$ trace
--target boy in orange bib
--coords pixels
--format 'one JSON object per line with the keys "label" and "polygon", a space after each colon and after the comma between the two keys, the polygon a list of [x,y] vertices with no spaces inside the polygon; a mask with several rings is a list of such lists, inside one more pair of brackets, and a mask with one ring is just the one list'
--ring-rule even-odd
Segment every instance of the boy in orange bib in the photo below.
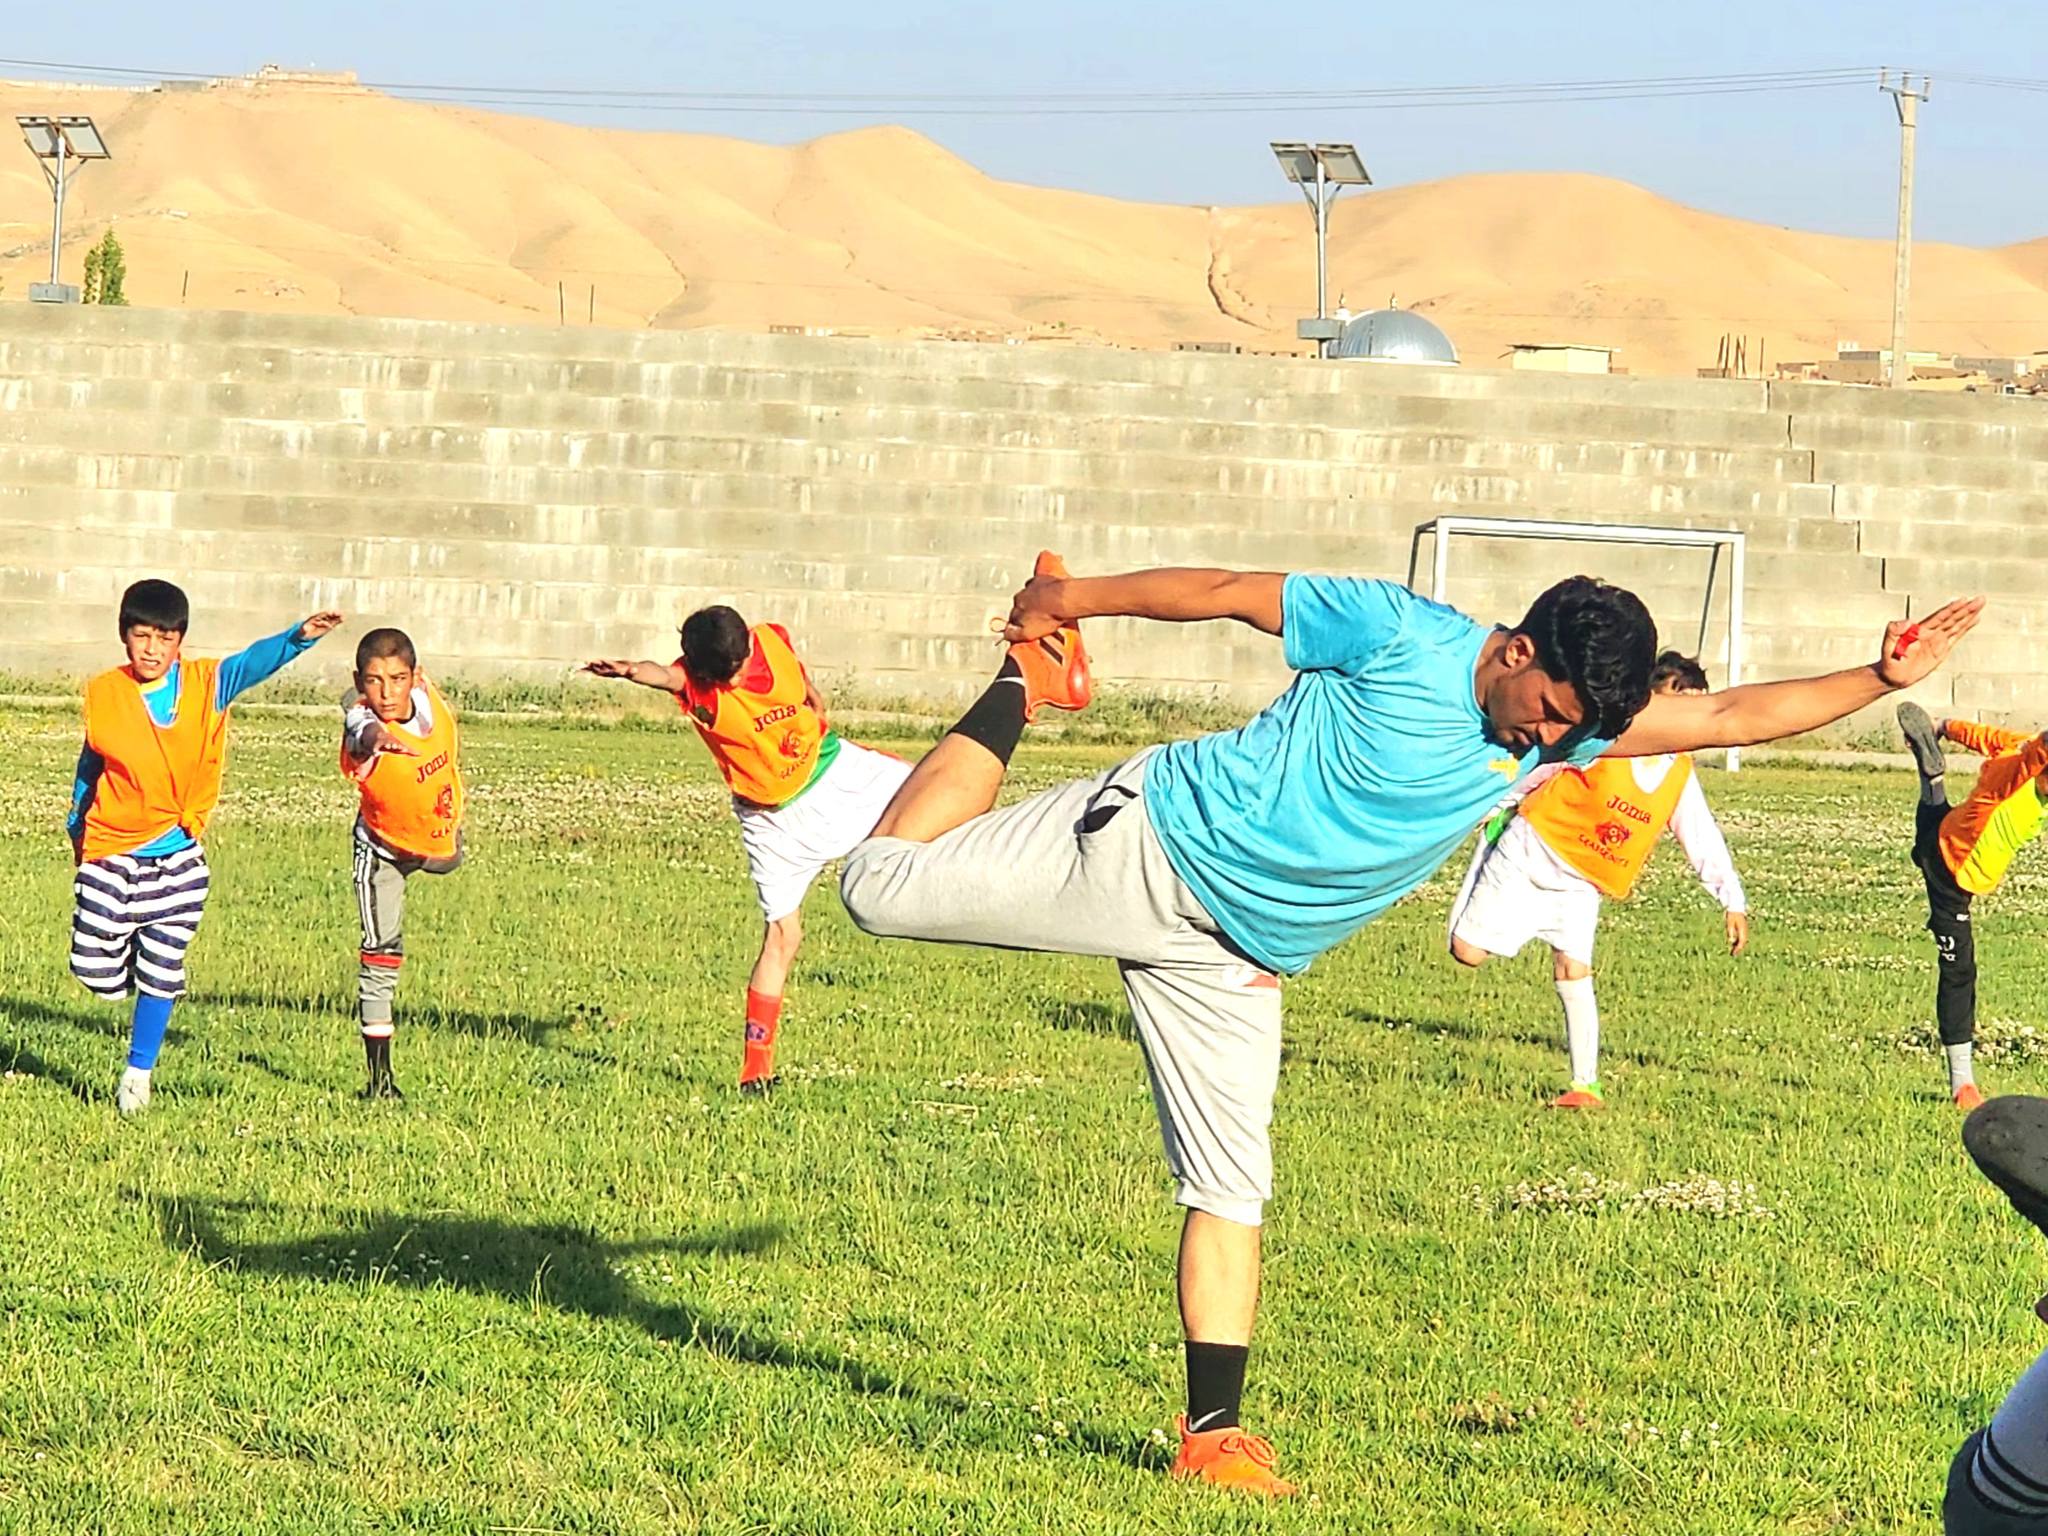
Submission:
{"label": "boy in orange bib", "polygon": [[77,763],[68,828],[76,864],[70,969],[85,988],[110,1001],[134,996],[129,1056],[116,1090],[116,1107],[123,1116],[138,1113],[150,1103],[152,1076],[176,1001],[186,990],[185,956],[201,920],[211,880],[201,840],[220,796],[231,707],[236,698],[298,656],[341,621],[339,613],[323,612],[223,660],[182,658],[191,612],[185,592],[167,581],[143,580],[124,591],[117,621],[128,664],[91,678],[84,695],[85,742]]}
{"label": "boy in orange bib", "polygon": [[897,758],[846,741],[827,725],[824,702],[781,625],[748,625],[732,607],[712,606],[691,613],[681,628],[682,654],[672,666],[652,661],[597,660],[584,669],[598,677],[619,678],[672,693],[710,752],[729,790],[764,919],[763,937],[746,992],[744,1047],[739,1086],[744,1093],[765,1093],[774,1083],[774,1051],[787,978],[801,940],[800,905],[819,871],[865,839],[911,769]]}
{"label": "boy in orange bib", "polygon": [[[1912,860],[1922,873],[1929,905],[1928,929],[1935,939],[1937,958],[1936,1018],[1954,1104],[1968,1113],[1984,1101],[1973,1071],[1977,971],[1972,920],[1973,901],[1998,889],[2019,851],[2036,837],[2048,819],[2048,733],[2007,730],[1958,718],[1934,722],[1920,706],[1909,702],[1900,704],[1896,714],[1919,771],[1919,790]],[[1944,739],[1985,759],[1973,786],[1962,804],[1950,809],[1945,780]]]}
{"label": "boy in orange bib", "polygon": [[[1731,955],[1740,956],[1747,947],[1746,899],[1723,838],[1702,793],[1688,754],[1648,758],[1603,758],[1584,768],[1562,768],[1486,829],[1451,915],[1451,952],[1461,964],[1476,967],[1495,954],[1513,955],[1531,938],[1545,939],[1553,949],[1554,979],[1565,1017],[1571,1083],[1552,1107],[1590,1109],[1604,1103],[1598,1077],[1598,1014],[1590,965],[1601,900],[1627,899],[1667,825],[1677,838],[1705,887],[1722,904]],[[1651,678],[1652,693],[1707,693],[1707,676],[1695,660],[1669,650],[1658,657]]]}
{"label": "boy in orange bib", "polygon": [[357,785],[361,799],[354,831],[354,881],[362,927],[359,967],[359,1021],[368,1065],[364,1099],[403,1099],[392,1072],[393,1001],[403,956],[403,917],[407,881],[415,874],[439,875],[451,872],[462,863],[464,798],[459,731],[454,710],[419,666],[415,646],[403,631],[384,627],[367,633],[358,644],[354,689],[346,698],[340,767]]}

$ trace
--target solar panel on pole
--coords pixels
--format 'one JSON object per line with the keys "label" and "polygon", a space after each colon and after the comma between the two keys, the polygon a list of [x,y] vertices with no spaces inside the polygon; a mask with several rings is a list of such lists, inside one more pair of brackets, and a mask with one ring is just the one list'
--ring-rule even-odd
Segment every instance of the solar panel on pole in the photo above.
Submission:
{"label": "solar panel on pole", "polygon": [[51,185],[53,194],[53,225],[50,278],[47,284],[31,284],[29,298],[39,302],[75,302],[79,295],[76,288],[61,282],[61,242],[64,204],[70,163],[112,158],[110,151],[92,118],[80,115],[29,114],[16,116],[16,122]]}

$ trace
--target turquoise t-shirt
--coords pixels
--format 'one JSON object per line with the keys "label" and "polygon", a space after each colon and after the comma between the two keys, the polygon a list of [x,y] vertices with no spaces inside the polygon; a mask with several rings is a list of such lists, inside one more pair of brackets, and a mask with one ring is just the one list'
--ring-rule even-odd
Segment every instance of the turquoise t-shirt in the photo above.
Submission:
{"label": "turquoise t-shirt", "polygon": [[[1147,760],[1145,806],[1172,865],[1228,938],[1254,960],[1278,973],[1298,973],[1428,878],[1543,755],[1539,748],[1518,756],[1491,741],[1474,693],[1474,668],[1491,628],[1388,581],[1296,574],[1283,588],[1284,656],[1299,675],[1279,698],[1240,729],[1167,745]],[[1610,743],[1588,738],[1569,754],[1574,763],[1590,762]]]}

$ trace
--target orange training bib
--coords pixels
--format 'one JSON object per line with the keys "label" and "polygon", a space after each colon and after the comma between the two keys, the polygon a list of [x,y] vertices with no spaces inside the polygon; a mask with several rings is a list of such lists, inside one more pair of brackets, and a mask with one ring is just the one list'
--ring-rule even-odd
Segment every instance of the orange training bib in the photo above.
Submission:
{"label": "orange training bib", "polygon": [[809,690],[802,665],[779,626],[761,625],[752,628],[753,654],[732,683],[709,689],[690,688],[677,702],[696,727],[733,795],[757,805],[774,806],[790,800],[809,783],[827,733],[820,715],[805,702]]}
{"label": "orange training bib", "polygon": [[179,662],[178,698],[172,723],[167,728],[155,724],[136,678],[126,666],[97,675],[86,684],[84,707],[86,744],[103,760],[104,769],[85,817],[82,853],[87,861],[129,852],[179,826],[198,841],[218,801],[224,767],[228,714],[216,705],[218,661],[185,659]]}
{"label": "orange training bib", "polygon": [[464,810],[464,788],[460,766],[459,731],[454,713],[430,679],[425,685],[431,708],[432,726],[425,735],[411,739],[418,756],[379,754],[359,782],[362,818],[368,830],[387,846],[424,859],[452,857]]}
{"label": "orange training bib", "polygon": [[1518,812],[1553,852],[1610,898],[1623,899],[1631,892],[1659,838],[1669,823],[1693,770],[1689,755],[1678,755],[1654,792],[1639,788],[1629,759],[1599,759],[1587,767],[1567,769],[1537,789],[1523,803]]}

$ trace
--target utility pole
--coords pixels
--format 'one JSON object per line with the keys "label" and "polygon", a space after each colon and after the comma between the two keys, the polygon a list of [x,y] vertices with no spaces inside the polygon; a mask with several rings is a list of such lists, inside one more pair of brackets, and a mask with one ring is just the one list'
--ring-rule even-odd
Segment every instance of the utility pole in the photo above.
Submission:
{"label": "utility pole", "polygon": [[1929,96],[1930,78],[1922,74],[1916,89],[1911,73],[1903,73],[1898,84],[1891,83],[1888,70],[1881,72],[1880,90],[1892,96],[1901,128],[1900,187],[1898,209],[1894,293],[1890,358],[1884,374],[1887,387],[1904,387],[1912,375],[1905,354],[1910,270],[1912,208],[1917,106]]}

